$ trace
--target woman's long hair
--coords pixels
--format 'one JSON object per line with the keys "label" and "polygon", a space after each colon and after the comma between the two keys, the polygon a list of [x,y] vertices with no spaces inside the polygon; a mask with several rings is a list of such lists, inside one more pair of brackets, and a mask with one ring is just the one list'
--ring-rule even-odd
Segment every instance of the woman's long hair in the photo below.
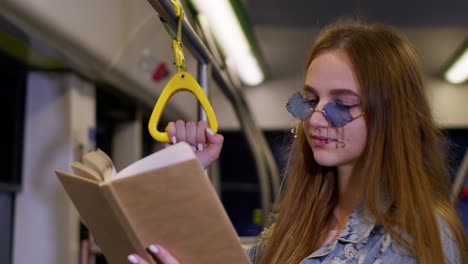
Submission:
{"label": "woman's long hair", "polygon": [[[468,245],[463,229],[455,210],[449,201],[450,180],[446,162],[441,152],[442,137],[434,122],[424,86],[421,67],[414,51],[407,40],[390,27],[381,25],[367,25],[356,22],[346,22],[340,21],[323,30],[313,46],[307,65],[320,54],[337,49],[344,51],[350,59],[360,90],[367,126],[367,143],[363,154],[356,163],[352,176],[365,180],[364,202],[378,222],[389,232],[395,240],[416,256],[421,263],[445,263],[440,234],[438,216],[446,222],[457,242],[463,263],[467,263]],[[321,167],[315,161],[303,129],[298,129],[291,151],[287,167],[288,182],[272,236],[266,241],[267,247],[262,259],[263,264],[298,263],[322,245],[324,236],[331,228],[332,211],[337,204],[337,176],[334,170]],[[382,200],[391,206],[383,207]]]}

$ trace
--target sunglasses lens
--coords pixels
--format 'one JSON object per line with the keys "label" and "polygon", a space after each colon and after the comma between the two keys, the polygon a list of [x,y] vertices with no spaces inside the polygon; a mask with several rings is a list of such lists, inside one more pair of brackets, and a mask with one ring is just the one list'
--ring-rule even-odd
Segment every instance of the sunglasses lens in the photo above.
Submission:
{"label": "sunglasses lens", "polygon": [[307,100],[305,98],[302,103],[302,107],[298,110],[300,110],[300,115],[299,113],[298,118],[302,121],[306,121],[312,114],[313,113]]}
{"label": "sunglasses lens", "polygon": [[326,105],[324,109],[323,109],[326,115],[326,119],[330,122],[333,127],[340,127],[345,125],[348,123],[352,120],[352,116],[347,109],[340,100],[335,100],[337,101],[330,102]]}
{"label": "sunglasses lens", "polygon": [[[337,100],[332,102],[327,103],[323,110],[324,116],[333,127],[340,127],[345,125],[350,122],[353,118],[349,111],[343,104],[341,100]],[[308,100],[302,96],[299,92],[295,92],[288,100],[287,107],[288,112],[292,114],[294,118],[297,118],[303,121],[305,121],[312,116],[314,110],[311,107]]]}
{"label": "sunglasses lens", "polygon": [[312,114],[312,111],[309,104],[307,99],[302,97],[302,96],[299,92],[295,92],[288,100],[287,107],[288,112],[292,114],[294,118],[297,118],[303,121],[307,120]]}

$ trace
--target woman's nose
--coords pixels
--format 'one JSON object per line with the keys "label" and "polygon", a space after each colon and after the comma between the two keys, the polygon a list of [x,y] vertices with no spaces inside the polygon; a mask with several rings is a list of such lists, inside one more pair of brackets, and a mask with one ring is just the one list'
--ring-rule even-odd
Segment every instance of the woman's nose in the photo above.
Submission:
{"label": "woman's nose", "polygon": [[307,121],[308,123],[309,121],[310,126],[315,127],[327,127],[329,126],[329,122],[328,121],[325,117],[325,112],[324,114],[323,110],[319,110],[319,108],[314,109],[316,110],[312,109],[312,114]]}

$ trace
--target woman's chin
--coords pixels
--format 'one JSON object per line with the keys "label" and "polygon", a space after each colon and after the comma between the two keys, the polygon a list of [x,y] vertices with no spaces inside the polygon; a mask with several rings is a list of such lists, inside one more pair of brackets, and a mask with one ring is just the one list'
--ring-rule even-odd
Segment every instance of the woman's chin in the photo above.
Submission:
{"label": "woman's chin", "polygon": [[327,167],[331,167],[338,166],[339,164],[335,157],[328,157],[320,155],[315,155],[314,157],[316,162],[321,166]]}

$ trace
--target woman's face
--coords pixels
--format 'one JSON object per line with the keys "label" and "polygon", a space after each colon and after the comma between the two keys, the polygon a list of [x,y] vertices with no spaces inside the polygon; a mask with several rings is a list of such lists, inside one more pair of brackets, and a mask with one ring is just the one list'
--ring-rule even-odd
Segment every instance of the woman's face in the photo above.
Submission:
{"label": "woman's face", "polygon": [[[323,53],[316,57],[311,63],[308,68],[304,88],[303,95],[316,110],[322,110],[327,103],[340,100],[354,118],[362,115],[362,110],[360,106],[360,90],[357,82],[354,76],[352,66],[346,54],[340,50],[332,50]],[[355,161],[360,157],[365,147],[367,138],[367,132],[366,123],[364,118],[357,118],[341,127],[332,127],[322,112],[315,111],[312,116],[303,122],[304,131],[308,142],[313,152],[314,158],[321,166],[345,166],[349,165],[353,166]]]}

